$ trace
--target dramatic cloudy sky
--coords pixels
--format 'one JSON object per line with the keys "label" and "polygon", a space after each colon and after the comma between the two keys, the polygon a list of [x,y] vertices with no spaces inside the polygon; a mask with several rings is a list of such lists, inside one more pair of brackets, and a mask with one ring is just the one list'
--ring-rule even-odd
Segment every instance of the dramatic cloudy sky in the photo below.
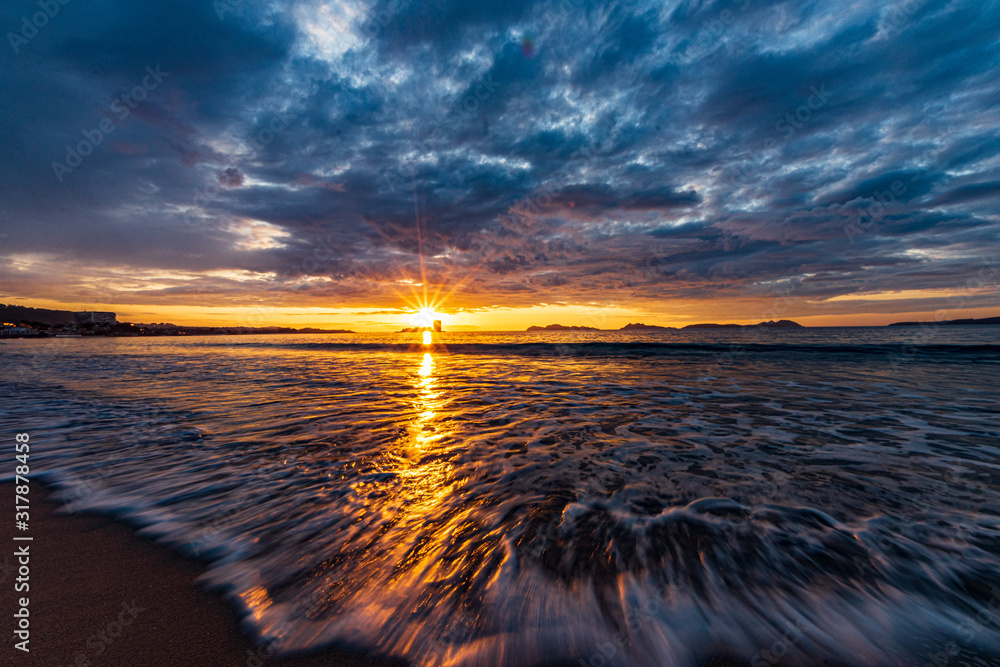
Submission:
{"label": "dramatic cloudy sky", "polygon": [[7,0],[0,11],[0,83],[0,302],[51,307],[108,307],[135,321],[267,321],[390,329],[426,293],[457,327],[512,328],[552,322],[617,327],[629,321],[668,324],[792,317],[809,324],[884,323],[916,315],[982,316],[1000,314],[1000,38],[1000,3],[977,0],[826,1],[722,0],[571,2],[240,0],[215,1]]}

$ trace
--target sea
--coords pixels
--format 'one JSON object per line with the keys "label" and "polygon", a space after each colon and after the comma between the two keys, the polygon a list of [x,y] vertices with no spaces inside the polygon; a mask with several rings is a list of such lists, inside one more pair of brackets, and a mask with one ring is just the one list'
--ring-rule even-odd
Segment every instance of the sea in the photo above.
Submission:
{"label": "sea", "polygon": [[1000,327],[926,325],[919,327],[689,330],[642,332],[436,333],[428,346],[418,334],[299,335],[17,339],[0,341],[0,433],[10,443],[19,432],[30,433],[32,473],[69,512],[106,513],[206,566],[200,582],[234,604],[247,630],[282,654],[346,646],[404,659],[414,666],[698,666],[721,656],[760,665],[1000,665]]}

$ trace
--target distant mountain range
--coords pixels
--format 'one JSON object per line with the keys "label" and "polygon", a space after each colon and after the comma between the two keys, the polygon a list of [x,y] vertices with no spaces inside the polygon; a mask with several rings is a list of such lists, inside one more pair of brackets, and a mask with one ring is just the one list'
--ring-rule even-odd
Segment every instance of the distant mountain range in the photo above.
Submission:
{"label": "distant mountain range", "polygon": [[[727,324],[717,324],[711,323],[687,325],[682,329],[706,329],[729,328],[741,328],[745,326],[776,328],[805,328],[801,325],[791,320],[782,320],[776,321],[771,320],[753,325]],[[538,326],[532,326],[527,329],[528,332],[551,331],[602,331],[594,327],[578,326],[569,326],[558,324],[551,324],[544,327]],[[653,325],[648,325],[641,323],[630,323],[618,330],[622,331],[641,331],[676,330],[676,328]]]}
{"label": "distant mountain range", "polygon": [[937,322],[903,322],[893,323],[887,326],[915,326],[927,324],[932,324],[952,326],[971,325],[1000,325],[1000,317],[989,317],[976,319],[970,318],[964,319],[948,320]]}
{"label": "distant mountain range", "polygon": [[747,326],[773,328],[804,328],[802,325],[790,320],[782,320],[776,321],[771,320],[753,325],[727,324],[712,324],[714,323],[686,325],[683,329],[705,329],[728,328],[740,328]]}
{"label": "distant mountain range", "polygon": [[675,327],[666,327],[654,325],[648,325],[640,323],[630,323],[619,329],[622,331],[642,331],[665,330],[675,330]]}
{"label": "distant mountain range", "polygon": [[547,331],[599,331],[601,330],[593,327],[579,326],[567,326],[559,324],[551,324],[544,327],[538,326],[530,326],[527,330],[528,332]]}

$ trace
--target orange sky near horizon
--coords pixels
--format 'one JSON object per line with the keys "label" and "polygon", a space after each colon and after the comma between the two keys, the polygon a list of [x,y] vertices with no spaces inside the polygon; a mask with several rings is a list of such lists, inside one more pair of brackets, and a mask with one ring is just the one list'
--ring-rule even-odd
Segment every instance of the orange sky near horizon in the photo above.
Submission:
{"label": "orange sky near horizon", "polygon": [[[805,326],[883,326],[894,322],[991,317],[1000,315],[998,308],[928,308],[928,302],[945,300],[920,298],[892,300],[871,296],[864,300],[831,299],[823,302],[789,298],[784,305],[778,300],[748,301],[720,300],[707,304],[704,300],[664,303],[655,308],[608,305],[542,305],[529,307],[439,308],[438,314],[446,331],[522,331],[533,325],[543,326],[554,323],[614,330],[635,322],[663,326],[679,327],[704,322],[751,324],[770,319],[791,319]],[[64,302],[54,299],[28,299],[0,295],[0,303],[58,310],[104,310],[116,312],[120,322],[166,322],[189,326],[275,326],[347,329],[359,332],[386,332],[421,324],[414,308],[407,306],[372,306],[368,308],[331,308],[292,306],[188,306],[149,304]]]}

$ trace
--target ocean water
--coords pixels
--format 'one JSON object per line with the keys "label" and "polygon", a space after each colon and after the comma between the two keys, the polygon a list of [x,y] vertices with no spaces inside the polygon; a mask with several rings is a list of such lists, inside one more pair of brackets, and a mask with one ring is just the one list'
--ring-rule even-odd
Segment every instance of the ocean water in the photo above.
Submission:
{"label": "ocean water", "polygon": [[68,511],[101,511],[126,519],[140,531],[206,563],[203,584],[219,589],[243,614],[248,629],[288,653],[342,643],[408,659],[414,665],[551,665],[692,666],[721,653],[759,665],[998,665],[1000,653],[1000,326],[649,333],[440,334],[426,347],[417,334],[11,340],[0,341],[1,431],[31,433],[33,471],[52,486]]}

